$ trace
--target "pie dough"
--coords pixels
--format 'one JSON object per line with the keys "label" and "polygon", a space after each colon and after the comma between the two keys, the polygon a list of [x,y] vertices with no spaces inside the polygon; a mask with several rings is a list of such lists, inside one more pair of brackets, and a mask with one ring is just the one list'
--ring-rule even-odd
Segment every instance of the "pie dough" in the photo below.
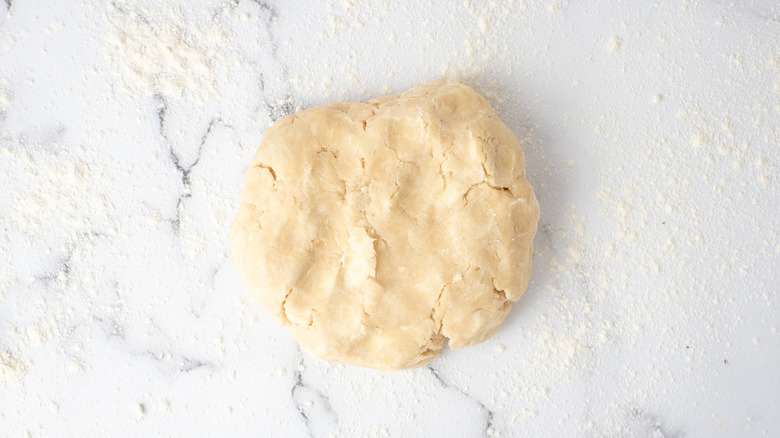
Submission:
{"label": "pie dough", "polygon": [[384,370],[394,370],[422,366],[435,358],[447,338],[452,349],[479,343],[493,335],[529,283],[532,243],[539,214],[538,204],[524,171],[524,156],[519,142],[483,97],[455,80],[441,79],[398,94],[362,103],[338,103],[311,108],[283,118],[269,128],[247,172],[238,212],[231,228],[232,258],[250,293],[277,322],[286,327],[303,348],[324,359]]}

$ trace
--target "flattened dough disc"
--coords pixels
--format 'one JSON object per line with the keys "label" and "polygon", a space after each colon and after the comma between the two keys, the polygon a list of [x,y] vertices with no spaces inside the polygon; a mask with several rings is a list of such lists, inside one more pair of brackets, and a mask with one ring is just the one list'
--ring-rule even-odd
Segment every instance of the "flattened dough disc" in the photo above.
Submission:
{"label": "flattened dough disc", "polygon": [[483,97],[454,80],[442,79],[400,93],[363,103],[338,103],[308,109],[279,120],[267,131],[246,175],[241,202],[231,229],[232,258],[249,291],[267,312],[306,349],[324,359],[385,370],[422,366],[436,357],[446,338],[453,349],[478,343],[492,336],[526,288],[530,275],[532,244],[539,214],[538,204],[524,171],[524,156],[519,142]]}

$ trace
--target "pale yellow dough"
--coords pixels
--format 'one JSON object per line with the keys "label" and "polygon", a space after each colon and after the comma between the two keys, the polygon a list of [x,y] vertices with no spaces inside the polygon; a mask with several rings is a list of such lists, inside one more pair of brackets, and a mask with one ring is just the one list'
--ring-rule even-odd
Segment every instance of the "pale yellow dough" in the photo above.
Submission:
{"label": "pale yellow dough", "polygon": [[521,298],[529,280],[533,239],[539,213],[538,204],[524,171],[524,158],[520,143],[482,96],[454,80],[441,79],[401,93],[363,103],[340,103],[311,108],[279,120],[267,132],[246,175],[241,202],[231,229],[232,258],[250,293],[279,324],[287,327],[302,347],[324,359],[384,370],[394,370],[424,365],[436,357],[447,337],[452,349],[479,343],[494,334],[510,310],[510,303]]}

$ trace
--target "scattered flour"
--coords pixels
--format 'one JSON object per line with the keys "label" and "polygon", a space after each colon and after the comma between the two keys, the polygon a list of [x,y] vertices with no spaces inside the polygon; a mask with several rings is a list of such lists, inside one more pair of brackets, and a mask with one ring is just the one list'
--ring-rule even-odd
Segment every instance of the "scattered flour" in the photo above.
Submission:
{"label": "scattered flour", "polygon": [[617,36],[612,36],[607,40],[606,44],[606,48],[608,52],[612,53],[616,53],[620,50],[622,42]]}
{"label": "scattered flour", "polygon": [[9,261],[0,259],[0,300],[4,299],[7,291],[10,287],[16,280],[15,276],[13,272],[9,266]]}
{"label": "scattered flour", "polygon": [[707,133],[703,132],[696,132],[691,136],[690,143],[694,148],[702,149],[710,145],[711,141],[710,137]]}
{"label": "scattered flour", "polygon": [[28,365],[17,358],[9,352],[0,347],[0,387],[2,387],[16,382],[22,379],[27,372]]}
{"label": "scattered flour", "polygon": [[10,107],[13,101],[13,97],[10,92],[7,91],[0,88],[0,112],[5,111]]}
{"label": "scattered flour", "polygon": [[230,81],[229,66],[225,51],[231,40],[230,29],[224,18],[224,10],[213,11],[203,10],[198,13],[187,13],[182,9],[163,2],[147,8],[132,0],[113,3],[107,3],[106,20],[111,30],[104,49],[112,62],[116,67],[117,76],[121,79],[120,88],[128,93],[160,94],[165,97],[179,98],[186,97],[204,101],[217,93],[218,89]]}
{"label": "scattered flour", "polygon": [[[647,29],[643,39],[658,41],[657,49],[641,55],[617,36],[587,40],[593,55],[620,53],[609,60],[627,60],[607,75],[619,94],[592,95],[594,77],[562,75],[550,68],[562,56],[547,44],[524,50],[508,41],[507,33],[531,37],[545,25],[575,38],[564,22],[569,2],[530,1],[461,3],[465,14],[422,16],[418,9],[389,2],[330,1],[326,17],[314,23],[320,40],[300,51],[295,40],[279,42],[280,52],[291,54],[289,88],[296,98],[281,97],[270,102],[280,115],[302,101],[315,102],[382,90],[442,74],[470,82],[500,108],[506,102],[528,106],[510,121],[525,143],[529,175],[539,194],[543,210],[532,283],[487,355],[464,360],[441,374],[453,379],[448,388],[418,388],[435,381],[428,369],[410,371],[395,377],[312,361],[285,368],[286,355],[264,357],[269,384],[284,381],[280,393],[289,394],[289,377],[313,380],[300,400],[301,412],[311,413],[328,403],[340,412],[397,409],[393,419],[414,422],[429,394],[452,393],[454,406],[472,403],[468,416],[497,412],[485,433],[493,436],[574,422],[582,436],[611,436],[639,416],[625,408],[674,395],[703,398],[720,389],[702,386],[699,372],[720,376],[725,363],[737,368],[736,347],[769,348],[777,338],[776,324],[742,342],[729,336],[755,318],[741,311],[758,302],[776,315],[777,292],[750,282],[780,259],[780,232],[746,212],[761,211],[777,194],[777,155],[759,146],[780,144],[780,130],[775,125],[777,107],[765,99],[753,99],[752,118],[734,117],[732,108],[746,106],[726,97],[729,84],[741,84],[746,77],[765,77],[766,96],[780,93],[780,66],[775,48],[766,53],[721,54],[734,77],[718,77],[717,87],[699,90],[676,79],[697,65],[669,55],[677,35],[667,28]],[[17,324],[15,331],[0,333],[0,388],[18,383],[35,364],[34,353],[54,343],[65,351],[69,376],[89,372],[96,362],[67,340],[81,306],[73,306],[66,293],[79,293],[102,319],[86,316],[114,340],[141,326],[140,344],[161,343],[158,333],[169,330],[200,355],[217,358],[217,370],[164,352],[157,354],[173,374],[196,386],[250,381],[256,370],[243,374],[234,360],[259,350],[256,337],[263,319],[249,302],[239,305],[223,298],[230,270],[203,263],[208,258],[227,261],[214,230],[224,228],[230,216],[222,201],[231,195],[220,173],[241,167],[213,165],[206,178],[198,174],[236,141],[228,136],[185,177],[197,195],[185,199],[176,239],[154,247],[164,252],[116,259],[119,268],[170,264],[172,255],[184,255],[170,272],[154,274],[161,284],[143,287],[116,285],[96,292],[90,277],[105,274],[62,268],[53,279],[29,279],[4,251],[0,255],[0,307],[25,295],[30,281],[48,282],[42,302],[11,309],[12,318],[37,317]],[[23,233],[23,242],[0,240],[0,247],[26,248],[45,244],[47,258],[90,253],[94,231],[118,242],[133,242],[132,228],[139,216],[126,217],[114,206],[116,178],[88,151],[53,141],[29,143],[0,138],[0,166],[11,183],[0,198],[0,226]],[[157,95],[187,104],[216,98],[240,67],[230,53],[238,39],[229,6],[195,10],[165,2],[120,1],[105,3],[106,52],[117,89],[132,95]],[[190,415],[198,409],[168,393],[160,396],[158,405],[136,398],[121,405],[130,421],[146,422],[158,416]],[[578,121],[547,112],[546,101],[572,98],[567,106],[592,105],[605,111]],[[426,60],[410,72],[398,60],[344,44],[344,38],[359,35],[380,53],[399,47],[405,57]],[[559,397],[586,381],[613,402],[590,413],[591,395],[581,401]],[[158,311],[166,317],[190,306],[196,314],[185,329],[153,326],[149,314]],[[662,75],[669,81],[643,88],[630,78],[648,62],[669,66]],[[391,20],[399,13],[423,34],[417,53]],[[639,136],[628,135],[621,124],[639,117],[657,122]],[[391,421],[354,431],[353,435],[392,436],[396,431]],[[139,303],[124,329],[109,318],[123,311],[128,296]],[[17,104],[15,95],[0,86],[0,116]],[[226,415],[252,411],[257,400],[244,399],[225,409]],[[141,228],[164,229],[168,219],[149,213]],[[568,172],[581,172],[574,181],[594,180],[593,186],[569,187]],[[45,24],[46,33],[60,34],[66,22],[56,19]],[[333,54],[329,64],[310,60],[309,50]],[[343,435],[360,426],[351,416],[337,426]],[[25,38],[7,35],[1,46],[9,52]],[[188,284],[187,277],[216,267],[218,273]],[[496,383],[484,389],[473,384],[472,377],[485,375]],[[383,65],[380,76],[366,78],[365,64]],[[623,435],[663,435],[658,427],[650,432],[624,429]],[[588,418],[566,417],[580,402]],[[746,251],[743,240],[756,241],[757,253]],[[312,393],[317,388],[331,396],[329,400]],[[679,107],[677,118],[661,111]],[[434,367],[457,363],[444,357]],[[553,141],[568,144],[570,149],[551,147]],[[267,344],[283,349],[283,343],[274,338]],[[631,26],[619,34],[629,42]],[[97,305],[103,293],[113,299]],[[458,31],[446,34],[443,23]],[[64,403],[48,405],[56,412]],[[508,91],[507,83],[523,87]],[[410,390],[397,388],[406,380]]]}
{"label": "scattered flour", "polygon": [[[16,166],[12,174],[18,178],[16,186],[20,190],[14,195],[12,221],[18,228],[26,233],[32,238],[37,239],[47,235],[76,238],[82,234],[99,229],[105,229],[105,224],[112,221],[113,207],[108,200],[107,192],[112,186],[111,178],[102,170],[99,164],[87,161],[68,152],[53,152],[32,144],[27,144],[22,147],[8,147],[0,148],[0,154]],[[45,147],[59,147],[51,144]]]}

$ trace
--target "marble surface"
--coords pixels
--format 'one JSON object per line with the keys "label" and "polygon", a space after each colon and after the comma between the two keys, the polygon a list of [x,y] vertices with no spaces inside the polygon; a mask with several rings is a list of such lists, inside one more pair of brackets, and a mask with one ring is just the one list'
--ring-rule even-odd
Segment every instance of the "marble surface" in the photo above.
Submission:
{"label": "marble surface", "polygon": [[[780,308],[778,304],[780,253],[780,186],[780,7],[775,0],[736,2],[682,0],[658,2],[518,0],[514,2],[313,2],[253,1],[133,2],[4,0],[0,10],[0,436],[632,436],[780,436]],[[459,77],[487,96],[525,145],[528,172],[542,209],[531,285],[494,338],[478,346],[444,352],[430,366],[391,374],[325,362],[305,353],[251,301],[230,262],[228,236],[245,170],[266,128],[275,120],[300,108],[341,100],[362,100],[402,90],[443,75]]]}

